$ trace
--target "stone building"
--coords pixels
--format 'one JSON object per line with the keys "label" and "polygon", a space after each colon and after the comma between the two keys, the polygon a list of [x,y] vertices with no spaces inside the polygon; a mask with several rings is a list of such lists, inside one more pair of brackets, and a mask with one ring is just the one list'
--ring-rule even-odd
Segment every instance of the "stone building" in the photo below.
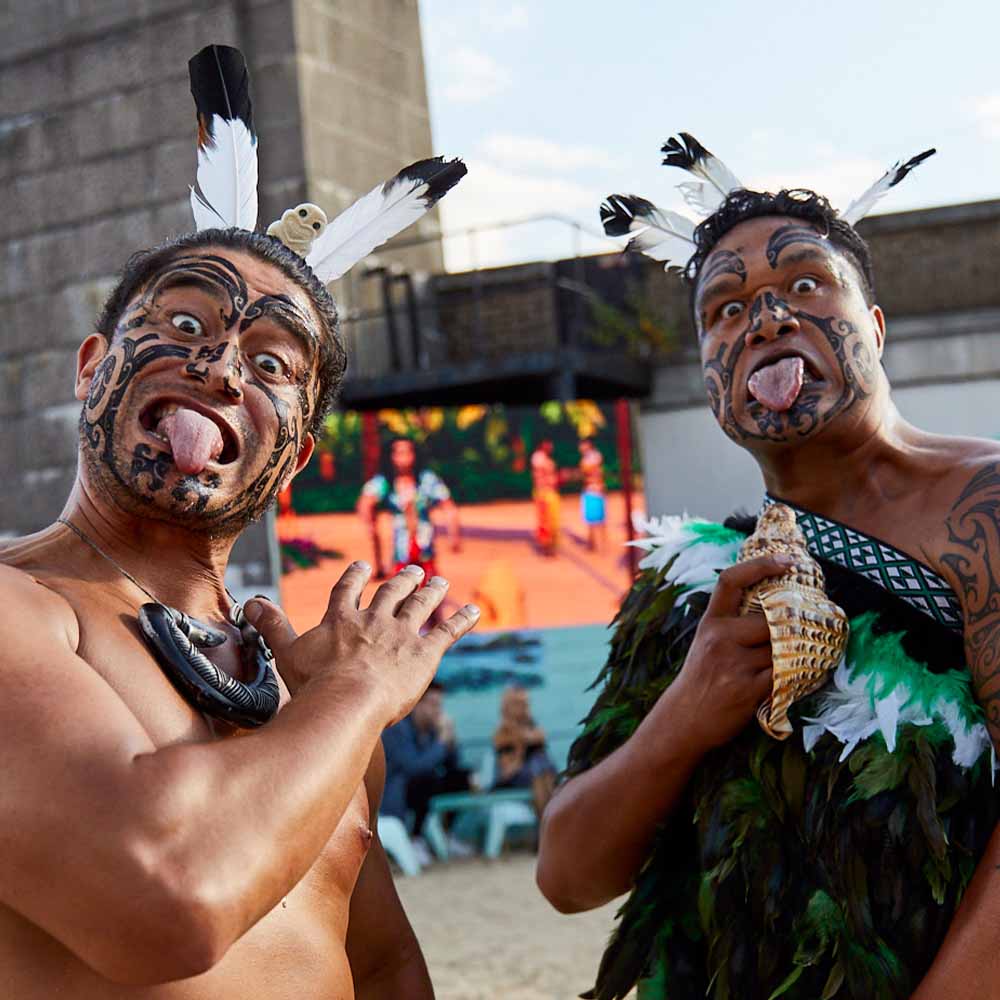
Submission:
{"label": "stone building", "polygon": [[[0,532],[25,534],[55,518],[74,479],[78,404],[72,396],[76,347],[88,334],[114,274],[131,252],[193,228],[187,197],[195,166],[195,117],[187,79],[187,58],[209,42],[237,45],[244,51],[251,71],[260,155],[260,225],[301,201],[314,200],[333,214],[407,163],[432,154],[417,0],[9,0],[0,6],[0,310],[0,413],[4,424],[0,455],[6,478],[0,494]],[[233,583],[259,590],[276,579],[275,555],[265,528],[249,531],[237,551]],[[429,241],[379,256],[417,274],[442,268],[435,212],[415,226]],[[345,310],[365,307],[364,278],[351,275],[333,289]],[[376,355],[381,339],[368,338]]]}

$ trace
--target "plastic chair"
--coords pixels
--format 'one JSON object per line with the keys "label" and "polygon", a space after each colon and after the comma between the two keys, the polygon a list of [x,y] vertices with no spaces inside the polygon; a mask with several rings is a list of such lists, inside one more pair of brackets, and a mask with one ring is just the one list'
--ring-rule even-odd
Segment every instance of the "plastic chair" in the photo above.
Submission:
{"label": "plastic chair", "polygon": [[379,815],[377,825],[379,838],[386,852],[406,876],[413,876],[420,874],[421,866],[415,852],[407,830],[403,822],[395,816]]}
{"label": "plastic chair", "polygon": [[484,857],[494,859],[500,856],[507,831],[515,827],[526,828],[537,828],[537,816],[533,807],[525,802],[500,802],[489,806],[487,821],[487,830],[484,846]]}

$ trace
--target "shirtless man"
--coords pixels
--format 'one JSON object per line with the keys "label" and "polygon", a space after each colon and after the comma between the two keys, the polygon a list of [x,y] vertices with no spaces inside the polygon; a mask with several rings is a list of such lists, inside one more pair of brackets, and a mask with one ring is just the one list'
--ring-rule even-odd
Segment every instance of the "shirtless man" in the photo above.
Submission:
{"label": "shirtless man", "polygon": [[448,525],[453,553],[461,552],[460,523],[458,509],[446,484],[431,469],[418,469],[415,442],[405,438],[397,438],[390,446],[391,475],[377,474],[364,484],[356,509],[371,536],[376,572],[380,577],[389,575],[390,570],[385,564],[378,528],[378,513],[384,509],[392,515],[392,551],[391,572],[397,572],[407,564],[418,565],[429,578],[437,573],[435,553],[435,526],[431,516],[432,509],[441,509]]}
{"label": "shirtless man", "polygon": [[590,551],[602,551],[606,542],[606,487],[602,454],[590,439],[582,439],[579,444],[580,459],[579,470],[583,485],[581,496],[581,515],[587,530],[587,546]]}
{"label": "shirtless man", "polygon": [[537,524],[536,537],[541,553],[546,556],[554,556],[559,545],[560,516],[559,471],[552,456],[554,448],[553,442],[549,439],[543,439],[532,454],[530,462],[532,479],[532,497],[535,503]]}
{"label": "shirtless man", "polygon": [[136,626],[137,608],[152,598],[224,630],[226,642],[206,652],[222,670],[245,679],[223,579],[229,552],[244,525],[257,518],[311,456],[314,430],[343,378],[344,364],[332,298],[296,255],[269,237],[237,230],[207,230],[131,260],[96,329],[80,346],[75,393],[82,402],[78,478],[58,524],[5,544],[2,553],[0,724],[4,766],[0,772],[0,995],[20,999],[120,1000],[431,998],[433,993],[418,945],[398,900],[375,828],[384,771],[379,734],[408,713],[428,684],[444,651],[475,623],[476,610],[466,607],[421,637],[419,631],[446,591],[440,579],[417,591],[422,572],[404,571],[381,587],[367,609],[357,605],[371,568],[355,562],[334,586],[323,622],[297,638],[278,606],[263,600],[249,601],[246,612],[276,653],[282,707],[272,722],[239,731],[192,708],[167,679]]}
{"label": "shirtless man", "polygon": [[[881,362],[886,322],[874,298],[867,249],[821,198],[738,194],[707,222],[692,269],[692,304],[709,404],[723,431],[756,458],[769,496],[893,546],[928,581],[927,569],[945,582],[932,613],[953,615],[948,625],[926,619],[936,638],[952,630],[960,645],[936,670],[959,665],[963,637],[968,676],[994,746],[1000,749],[1000,445],[993,441],[942,437],[911,426],[897,412]],[[678,672],[658,697],[625,685],[630,662],[648,677],[650,657],[667,644],[656,621],[648,643],[637,649],[624,630],[614,646],[598,709],[617,722],[600,725],[596,714],[570,756],[571,779],[558,791],[543,819],[538,882],[551,902],[565,913],[597,907],[627,891],[669,860],[669,852],[651,855],[661,831],[692,829],[686,792],[708,787],[698,778],[733,761],[738,776],[746,747],[769,747],[752,718],[772,686],[769,632],[763,618],[737,617],[742,588],[788,567],[767,556],[722,571]],[[934,1000],[1000,996],[1000,830],[992,830],[989,767],[979,772],[983,786],[962,810],[982,810],[975,873],[953,918],[933,916],[903,954],[901,983],[876,995]],[[625,983],[641,973],[640,997],[675,996],[665,985],[688,955],[695,955],[681,979],[700,996],[712,974],[699,951],[685,952],[677,935],[670,955],[657,944],[639,954]],[[785,946],[763,924],[713,953],[714,969],[733,978],[755,975],[755,955]],[[740,913],[759,912],[791,869],[756,868],[762,856],[735,848],[747,868],[733,877],[747,880]],[[881,897],[894,873],[883,866],[868,869],[873,884],[859,886],[875,918],[874,930],[890,939],[900,928],[881,907],[917,887],[908,884]],[[893,831],[877,823],[868,842],[854,829],[835,823],[830,829],[845,838],[830,877],[873,846],[875,858]],[[831,808],[849,810],[842,784],[827,784],[819,758],[807,756],[808,780],[829,788]],[[606,961],[595,997],[621,995],[620,966]],[[905,785],[883,793],[887,809],[898,800],[905,817],[912,808]],[[780,983],[764,979],[740,996],[766,998]],[[954,882],[946,878],[938,904],[955,907]],[[642,604],[630,603],[621,630],[642,619]],[[805,850],[788,825],[789,858]],[[817,996],[803,980],[787,996]],[[816,833],[811,858],[825,850],[826,834]],[[615,961],[627,962],[631,939],[622,941]],[[848,984],[836,996],[871,997]],[[952,768],[950,742],[941,752],[941,767]],[[701,799],[699,816],[708,816],[715,800]],[[784,746],[802,747],[798,731]],[[651,938],[667,925],[662,920],[649,931]],[[636,925],[643,904],[636,891]],[[730,828],[712,827],[724,840]]]}

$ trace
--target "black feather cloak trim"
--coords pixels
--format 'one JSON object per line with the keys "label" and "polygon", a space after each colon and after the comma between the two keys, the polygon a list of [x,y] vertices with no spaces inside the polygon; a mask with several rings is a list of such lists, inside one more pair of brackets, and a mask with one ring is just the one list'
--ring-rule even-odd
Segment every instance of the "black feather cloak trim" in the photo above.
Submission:
{"label": "black feather cloak trim", "polygon": [[[735,741],[705,757],[670,821],[664,823],[624,905],[592,989],[583,996],[597,1000],[622,1000],[637,983],[642,1000],[755,1000],[839,998],[898,1000],[910,996],[933,960],[1000,814],[988,752],[968,768],[954,764],[952,738],[944,725],[900,725],[892,753],[877,733],[840,760],[844,745],[827,731],[808,753],[799,733],[783,743],[772,740],[753,723]],[[598,763],[625,742],[681,668],[708,599],[701,593],[677,603],[683,589],[669,582],[670,565],[639,576],[616,618],[609,658],[595,682],[599,694],[569,755],[568,777]],[[957,636],[859,575],[822,560],[830,594],[852,617],[852,641],[864,644],[863,655],[892,658],[898,669],[954,675],[974,711]],[[816,694],[793,708],[797,730],[815,708]],[[749,534],[753,519],[726,522]]]}

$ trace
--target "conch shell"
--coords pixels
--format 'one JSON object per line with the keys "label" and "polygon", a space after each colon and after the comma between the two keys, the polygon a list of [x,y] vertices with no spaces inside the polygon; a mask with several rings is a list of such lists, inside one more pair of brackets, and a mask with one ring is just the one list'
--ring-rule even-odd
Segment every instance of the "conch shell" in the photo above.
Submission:
{"label": "conch shell", "polygon": [[739,562],[766,555],[787,554],[795,557],[796,563],[786,574],[765,579],[744,591],[740,615],[763,611],[769,627],[772,648],[773,678],[771,696],[757,709],[757,719],[764,731],[778,740],[786,739],[793,731],[787,713],[793,703],[818,689],[840,662],[847,644],[849,627],[844,611],[826,596],[824,576],[820,567],[807,550],[805,540],[791,508],[782,504],[772,504],[761,514],[755,531],[741,547]]}

